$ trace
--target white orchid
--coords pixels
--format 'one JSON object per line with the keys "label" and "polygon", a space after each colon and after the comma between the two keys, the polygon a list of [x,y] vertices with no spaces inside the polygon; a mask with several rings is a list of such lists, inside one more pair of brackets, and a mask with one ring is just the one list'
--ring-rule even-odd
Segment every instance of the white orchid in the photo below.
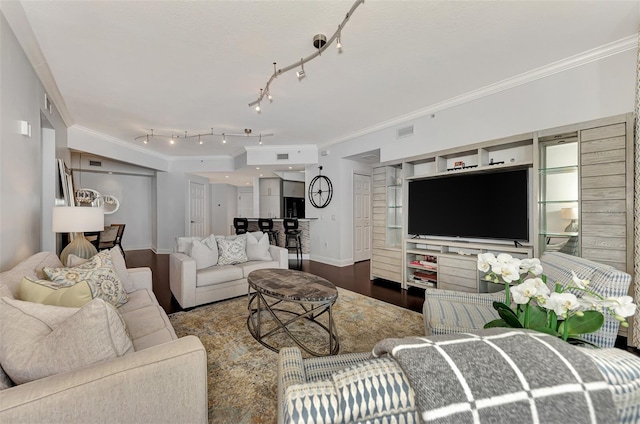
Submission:
{"label": "white orchid", "polygon": [[571,271],[572,275],[572,281],[575,287],[577,287],[581,289],[586,289],[587,287],[590,283],[590,281],[585,279],[580,279],[574,271]]}
{"label": "white orchid", "polygon": [[538,276],[542,274],[543,270],[542,266],[538,258],[526,258],[521,260],[520,265],[520,273],[524,274],[529,273]]}
{"label": "white orchid", "polygon": [[611,301],[613,304],[612,308],[616,316],[622,317],[626,317],[634,315],[637,307],[633,302],[633,298],[630,296],[623,296],[618,298],[614,297],[605,299],[605,301]]}
{"label": "white orchid", "polygon": [[498,261],[493,253],[484,253],[482,254],[478,254],[478,266],[477,264],[478,269],[482,272],[488,272],[492,268],[490,267]]}
{"label": "white orchid", "polygon": [[531,279],[529,279],[524,282],[520,284],[515,286],[511,289],[511,293],[513,301],[518,304],[527,304],[531,298],[535,296],[537,292],[537,287],[536,289],[535,282]]}
{"label": "white orchid", "polygon": [[566,317],[568,312],[574,310],[578,309],[580,305],[575,295],[570,293],[554,293],[556,292],[550,294],[548,299],[546,301],[544,307],[550,310],[552,310],[557,314],[558,318],[562,317]]}
{"label": "white orchid", "polygon": [[499,276],[501,276],[504,282],[508,284],[519,279],[520,277],[519,271],[519,267],[512,263],[504,263],[500,262],[493,266],[492,267],[492,272]]}

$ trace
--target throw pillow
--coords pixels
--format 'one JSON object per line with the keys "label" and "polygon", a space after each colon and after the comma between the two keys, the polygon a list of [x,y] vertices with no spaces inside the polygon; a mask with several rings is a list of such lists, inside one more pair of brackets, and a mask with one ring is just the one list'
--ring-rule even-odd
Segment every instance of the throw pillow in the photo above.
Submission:
{"label": "throw pillow", "polygon": [[246,251],[248,260],[265,261],[271,261],[272,259],[271,255],[269,251],[270,244],[268,235],[266,233],[258,232],[251,233],[247,233],[246,240]]}
{"label": "throw pillow", "polygon": [[192,244],[191,253],[190,257],[194,259],[196,263],[196,269],[202,269],[210,267],[216,265],[218,262],[218,248],[212,249],[206,244],[202,242],[197,240],[193,240]]}
{"label": "throw pillow", "polygon": [[[3,297],[0,301],[0,320],[4,324],[0,327],[2,343],[0,347],[0,361],[5,372],[15,384],[20,384],[112,359],[133,352],[133,347],[119,316],[113,307],[100,299],[94,299],[79,309],[32,304],[28,307],[23,306],[27,303]],[[73,314],[53,328],[37,314],[32,313],[33,305],[42,308],[68,309]]]}
{"label": "throw pillow", "polygon": [[60,288],[50,281],[46,280],[37,280],[24,277],[21,281],[18,294],[18,298],[23,301],[68,307],[80,307],[92,300],[93,298],[91,290],[89,286],[86,282],[81,282],[72,286]]}
{"label": "throw pillow", "polygon": [[218,265],[229,265],[247,262],[248,260],[246,252],[246,238],[244,234],[233,238],[226,238],[222,236],[217,236],[216,238],[219,252]]}
{"label": "throw pillow", "polygon": [[176,251],[179,253],[183,253],[191,257],[191,252],[192,244],[193,240],[197,240],[202,241],[202,237],[177,237],[176,242]]}
{"label": "throw pillow", "polygon": [[[129,293],[135,290],[135,286],[129,275],[121,249],[117,245],[111,249],[109,251],[114,269],[124,286],[126,292]],[[81,258],[71,253],[67,258],[67,267],[75,267],[87,263],[90,259]]]}
{"label": "throw pillow", "polygon": [[81,282],[86,282],[89,286],[91,290],[93,298],[100,298],[108,302],[117,307],[123,305],[128,301],[128,297],[123,285],[113,267],[111,257],[109,251],[103,251],[94,256],[91,260],[86,263],[76,267],[70,268],[45,268],[44,271],[52,282],[56,283],[60,287],[68,287]]}

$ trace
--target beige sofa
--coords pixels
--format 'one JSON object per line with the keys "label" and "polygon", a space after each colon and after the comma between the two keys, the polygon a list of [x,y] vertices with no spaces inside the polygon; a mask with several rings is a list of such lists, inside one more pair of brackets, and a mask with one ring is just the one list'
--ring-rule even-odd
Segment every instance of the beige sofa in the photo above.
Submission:
{"label": "beige sofa", "polygon": [[208,303],[231,298],[247,294],[248,290],[247,276],[252,271],[267,268],[288,268],[288,249],[269,244],[268,250],[271,257],[271,261],[264,261],[250,260],[246,262],[233,265],[216,265],[202,269],[196,269],[196,261],[185,253],[183,238],[179,238],[176,247],[175,252],[170,254],[170,288],[178,303],[184,308],[189,308]]}
{"label": "beige sofa", "polygon": [[[0,390],[0,423],[132,423],[136,422],[171,423],[205,423],[208,419],[207,396],[207,360],[205,348],[197,337],[189,336],[178,339],[165,312],[159,305],[152,291],[151,271],[147,268],[127,269],[129,276],[129,301],[118,309],[129,333],[135,352],[110,360]],[[42,267],[61,267],[59,260],[54,253],[42,252],[30,257],[10,270],[0,274],[0,291],[3,296],[15,297],[22,276],[43,278]],[[7,381],[8,377],[0,369],[1,377]]]}

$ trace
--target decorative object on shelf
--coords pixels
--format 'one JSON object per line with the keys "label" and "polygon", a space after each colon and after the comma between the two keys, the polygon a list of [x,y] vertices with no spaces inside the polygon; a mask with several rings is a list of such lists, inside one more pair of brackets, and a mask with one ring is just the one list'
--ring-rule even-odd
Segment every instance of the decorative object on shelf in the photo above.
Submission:
{"label": "decorative object on shelf", "polygon": [[[506,303],[496,302],[492,303],[501,318],[485,324],[484,328],[498,327],[527,328],[556,336],[573,343],[592,344],[579,338],[582,334],[592,333],[600,329],[604,322],[603,312],[613,315],[623,327],[629,326],[624,318],[635,314],[636,306],[630,296],[604,298],[589,289],[590,282],[581,278],[572,270],[572,282],[565,287],[555,282],[554,293],[550,290],[539,259],[518,259],[506,254],[495,255],[491,253],[478,254],[477,268],[486,273],[485,280],[497,284],[505,284]],[[511,309],[512,299],[516,309]]]}
{"label": "decorative object on shelf", "polygon": [[135,137],[135,141],[142,139],[144,144],[147,144],[155,138],[160,138],[168,140],[170,145],[174,145],[181,139],[188,141],[194,141],[201,145],[208,141],[208,137],[220,138],[222,144],[227,144],[227,137],[237,137],[254,138],[258,139],[258,144],[263,145],[262,137],[269,137],[275,135],[272,133],[264,133],[253,134],[253,130],[249,128],[244,129],[243,133],[235,133],[215,132],[212,127],[208,132],[200,132],[189,134],[188,131],[184,131],[184,135],[174,134],[162,134],[156,133],[151,128],[149,133]]}
{"label": "decorative object on shelf", "polygon": [[341,33],[348,21],[355,11],[365,0],[356,0],[339,25],[337,29],[329,39],[323,34],[316,34],[313,38],[313,45],[317,50],[312,54],[283,68],[277,69],[276,62],[273,62],[273,73],[267,82],[264,88],[260,89],[260,93],[257,99],[249,104],[249,107],[255,107],[256,112],[261,112],[261,104],[266,96],[268,101],[272,103],[273,99],[270,89],[272,82],[279,76],[293,69],[299,69],[296,73],[297,78],[301,79],[305,77],[306,73],[304,69],[304,64],[319,56],[336,40],[336,47],[340,52],[342,48],[341,37]]}
{"label": "decorative object on shelf", "polygon": [[579,229],[577,221],[578,217],[578,207],[573,207],[571,208],[561,208],[560,215],[561,219],[566,220],[571,220],[570,224],[565,228],[564,232],[578,232]]}
{"label": "decorative object on shelf", "polygon": [[78,205],[89,205],[93,207],[103,208],[105,214],[113,214],[118,210],[120,205],[119,201],[115,196],[109,195],[103,195],[95,189],[79,189],[75,191],[75,200]]}
{"label": "decorative object on shelf", "polygon": [[333,190],[332,184],[329,178],[320,174],[323,168],[323,167],[319,165],[319,174],[312,179],[309,185],[308,196],[312,205],[317,208],[324,208],[331,202]]}
{"label": "decorative object on shelf", "polygon": [[60,256],[61,261],[66,267],[68,254],[73,254],[79,257],[87,259],[92,257],[97,253],[97,249],[84,237],[84,232],[102,231],[104,228],[104,213],[102,208],[69,206],[53,207],[52,220],[52,230],[57,233],[76,233],[72,241],[65,247]]}

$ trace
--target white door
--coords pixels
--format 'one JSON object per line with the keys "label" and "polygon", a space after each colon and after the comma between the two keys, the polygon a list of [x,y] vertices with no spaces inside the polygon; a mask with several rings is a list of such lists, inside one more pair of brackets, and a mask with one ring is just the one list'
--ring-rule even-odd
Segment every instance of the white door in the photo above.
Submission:
{"label": "white door", "polygon": [[237,201],[238,217],[253,218],[253,187],[241,188],[239,187],[237,190],[238,194]]}
{"label": "white door", "polygon": [[205,231],[205,211],[206,207],[205,200],[205,184],[192,181],[189,181],[189,236],[196,237],[202,237],[206,236]]}
{"label": "white door", "polygon": [[367,175],[354,174],[354,261],[356,262],[371,259],[371,177]]}

